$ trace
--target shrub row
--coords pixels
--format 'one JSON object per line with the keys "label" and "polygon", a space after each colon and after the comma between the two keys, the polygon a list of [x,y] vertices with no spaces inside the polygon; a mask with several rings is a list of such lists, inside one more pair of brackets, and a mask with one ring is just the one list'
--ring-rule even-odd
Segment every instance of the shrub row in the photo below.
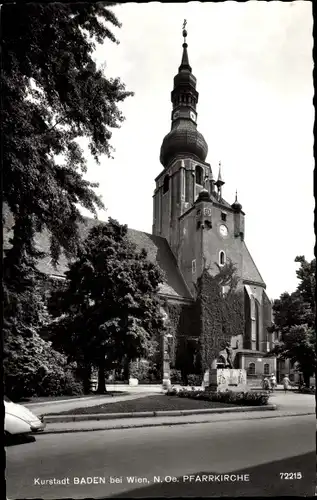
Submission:
{"label": "shrub row", "polygon": [[[173,369],[172,368],[170,376],[172,385],[173,384],[178,384],[180,385],[184,383],[181,372],[180,370]],[[187,377],[187,381],[189,386],[201,386],[202,382],[202,375],[193,374],[189,374]]]}
{"label": "shrub row", "polygon": [[140,363],[133,362],[130,366],[130,377],[138,379],[140,384],[151,383],[161,383],[161,373],[159,368],[153,363],[140,362]]}
{"label": "shrub row", "polygon": [[315,394],[315,392],[316,392],[314,387],[306,388],[308,387],[301,387],[295,391],[298,392],[305,394]]}
{"label": "shrub row", "polygon": [[170,396],[173,395],[185,398],[198,399],[206,401],[219,402],[238,405],[257,406],[267,405],[270,394],[267,393],[253,391],[247,392],[233,392],[235,391],[215,392],[216,393],[197,390],[191,389],[193,390],[183,389],[177,390],[176,388],[172,388],[165,393]]}

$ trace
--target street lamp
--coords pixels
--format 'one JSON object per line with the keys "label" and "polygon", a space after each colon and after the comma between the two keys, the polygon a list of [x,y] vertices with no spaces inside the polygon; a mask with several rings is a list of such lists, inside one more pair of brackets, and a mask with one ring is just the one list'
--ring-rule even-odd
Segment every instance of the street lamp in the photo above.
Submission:
{"label": "street lamp", "polygon": [[162,384],[163,382],[163,388],[167,388],[171,386],[170,373],[170,348],[169,350],[170,345],[170,341],[173,337],[173,336],[169,331],[165,331],[168,324],[168,317],[167,313],[163,310],[162,311],[162,316],[164,325],[163,344],[163,379]]}

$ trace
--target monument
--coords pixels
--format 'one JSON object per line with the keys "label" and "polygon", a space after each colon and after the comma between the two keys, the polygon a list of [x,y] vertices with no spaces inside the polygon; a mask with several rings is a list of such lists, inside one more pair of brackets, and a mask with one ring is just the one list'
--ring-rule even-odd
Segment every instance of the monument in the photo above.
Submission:
{"label": "monument", "polygon": [[247,381],[246,370],[242,369],[234,369],[234,350],[239,348],[238,343],[235,348],[232,347],[230,342],[226,341],[223,349],[219,351],[218,358],[214,360],[213,366],[205,373],[204,382],[205,391],[216,392],[223,392],[228,391],[243,392],[247,392]]}

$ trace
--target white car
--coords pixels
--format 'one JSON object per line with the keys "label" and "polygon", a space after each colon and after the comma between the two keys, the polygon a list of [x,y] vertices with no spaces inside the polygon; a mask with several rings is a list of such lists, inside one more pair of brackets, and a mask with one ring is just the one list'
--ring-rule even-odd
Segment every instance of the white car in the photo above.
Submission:
{"label": "white car", "polygon": [[5,415],[4,430],[5,436],[28,434],[36,432],[43,431],[46,425],[43,420],[43,417],[39,417],[35,415],[28,409],[22,405],[13,403],[10,399],[5,396],[4,397]]}

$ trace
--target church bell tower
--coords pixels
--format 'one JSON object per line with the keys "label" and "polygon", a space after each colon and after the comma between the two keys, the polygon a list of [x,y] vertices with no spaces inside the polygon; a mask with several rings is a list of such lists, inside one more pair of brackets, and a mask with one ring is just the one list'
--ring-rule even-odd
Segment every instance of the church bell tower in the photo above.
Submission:
{"label": "church bell tower", "polygon": [[197,80],[193,74],[189,63],[187,39],[186,21],[184,21],[182,34],[184,39],[181,63],[174,79],[174,85],[171,94],[172,109],[171,120],[171,131],[163,138],[160,154],[160,161],[164,168],[156,179],[156,188],[154,193],[153,228],[153,234],[165,237],[179,262],[182,243],[181,224],[182,217],[193,205],[201,190],[207,188],[208,192],[212,191],[214,187],[211,168],[209,164],[205,162],[208,150],[207,144],[203,136],[197,129],[197,106],[199,95],[196,89]]}
{"label": "church bell tower", "polygon": [[[153,234],[165,238],[177,261],[177,266],[193,297],[197,294],[197,282],[206,268],[211,275],[217,274],[221,268],[231,261],[235,266],[239,280],[239,288],[244,297],[245,332],[239,334],[238,342],[241,348],[239,367],[249,367],[251,373],[267,348],[268,341],[266,327],[270,324],[271,304],[265,292],[265,284],[247,248],[245,241],[245,214],[236,192],[235,203],[229,204],[223,197],[224,178],[221,163],[215,179],[210,164],[206,162],[208,147],[203,135],[197,130],[197,107],[199,95],[196,88],[197,82],[189,62],[186,25],[185,20],[182,33],[184,38],[181,63],[174,79],[174,85],[171,94],[172,109],[171,120],[171,130],[163,139],[160,154],[160,159],[163,169],[155,180],[156,184],[153,199],[154,205]],[[226,294],[225,285],[221,293]]]}

